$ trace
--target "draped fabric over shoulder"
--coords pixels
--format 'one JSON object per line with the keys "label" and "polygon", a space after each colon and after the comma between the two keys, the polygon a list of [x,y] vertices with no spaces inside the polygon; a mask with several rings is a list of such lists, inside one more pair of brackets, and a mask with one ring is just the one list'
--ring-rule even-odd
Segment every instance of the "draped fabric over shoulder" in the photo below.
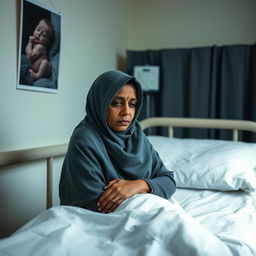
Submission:
{"label": "draped fabric over shoulder", "polygon": [[[70,140],[67,153],[64,160],[59,187],[60,200],[62,205],[80,206],[92,210],[97,211],[97,200],[104,191],[104,186],[110,181],[114,179],[124,179],[128,180],[143,179],[148,183],[151,188],[151,193],[168,199],[175,191],[175,182],[173,178],[173,172],[165,167],[163,163],[143,132],[137,120],[142,104],[143,93],[140,84],[135,78],[120,71],[106,71],[96,79],[88,92],[86,104],[86,116],[78,125],[75,129]],[[107,119],[108,107],[115,96],[122,86],[129,83],[135,85],[137,92],[138,101],[136,105],[136,114],[130,126],[124,132],[117,132],[110,129],[107,123]]]}

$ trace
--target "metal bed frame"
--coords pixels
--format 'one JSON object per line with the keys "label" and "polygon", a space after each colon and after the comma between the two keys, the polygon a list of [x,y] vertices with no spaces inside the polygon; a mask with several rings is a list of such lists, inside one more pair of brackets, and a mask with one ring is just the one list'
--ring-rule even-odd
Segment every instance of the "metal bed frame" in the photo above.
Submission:
{"label": "metal bed frame", "polygon": [[46,160],[46,189],[47,193],[46,198],[46,207],[47,209],[53,206],[53,188],[52,190],[53,184],[53,162],[54,158],[64,156],[66,153],[68,144],[59,144],[61,145],[56,145],[41,147],[31,148],[27,149],[10,151],[4,152],[0,152],[0,171],[4,169],[4,167],[11,166],[16,164],[27,163],[35,161]]}
{"label": "metal bed frame", "polygon": [[163,126],[168,127],[168,133],[169,137],[173,138],[173,128],[177,127],[190,128],[201,128],[222,129],[229,129],[233,131],[233,141],[238,141],[238,131],[247,131],[256,132],[256,122],[250,121],[239,120],[217,119],[192,118],[180,118],[158,117],[152,117],[154,118],[149,118],[141,121],[140,123],[142,128],[145,129],[152,127],[156,127]]}
{"label": "metal bed frame", "polygon": [[[3,171],[5,167],[17,164],[33,162],[33,161],[46,160],[46,166],[47,178],[46,187],[47,185],[46,205],[47,209],[53,206],[53,201],[53,162],[54,158],[64,156],[66,152],[68,144],[59,144],[61,145],[56,145],[41,147],[10,151],[4,152],[0,152],[0,171]],[[233,140],[236,141],[238,140],[238,131],[242,130],[256,132],[256,122],[250,121],[229,120],[211,119],[180,118],[158,117],[146,119],[140,122],[143,129],[146,129],[153,126],[165,126],[169,127],[169,137],[173,137],[173,127],[201,128],[226,129],[233,129]]]}

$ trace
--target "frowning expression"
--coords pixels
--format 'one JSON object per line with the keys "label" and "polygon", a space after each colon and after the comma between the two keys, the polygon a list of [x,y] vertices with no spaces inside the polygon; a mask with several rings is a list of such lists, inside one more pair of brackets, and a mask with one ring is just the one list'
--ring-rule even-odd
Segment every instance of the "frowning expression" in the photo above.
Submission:
{"label": "frowning expression", "polygon": [[113,130],[117,132],[121,132],[126,130],[130,125],[134,118],[136,112],[137,98],[137,93],[134,85],[130,84],[127,84],[122,87],[115,96],[111,102],[108,108],[108,112],[107,121],[109,127]]}

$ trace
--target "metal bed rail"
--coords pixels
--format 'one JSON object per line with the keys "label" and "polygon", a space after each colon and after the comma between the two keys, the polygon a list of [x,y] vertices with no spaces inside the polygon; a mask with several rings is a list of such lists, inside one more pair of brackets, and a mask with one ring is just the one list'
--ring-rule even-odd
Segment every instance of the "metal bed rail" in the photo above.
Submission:
{"label": "metal bed rail", "polygon": [[[53,206],[53,201],[53,162],[54,158],[64,156],[67,150],[68,144],[62,144],[49,146],[32,148],[26,149],[3,152],[0,152],[0,171],[5,170],[4,166],[5,167],[17,164],[33,162],[33,161],[46,160],[47,181],[46,182],[47,189],[46,202],[47,209]],[[145,129],[154,126],[165,126],[169,127],[169,136],[173,138],[173,128],[176,127],[199,128],[229,129],[233,130],[233,140],[236,141],[238,140],[238,131],[241,130],[256,132],[256,122],[248,121],[231,120],[209,119],[181,118],[157,117],[146,119],[140,122],[143,129]]]}
{"label": "metal bed rail", "polygon": [[149,118],[141,121],[140,123],[143,129],[146,129],[151,127],[168,126],[168,133],[169,137],[173,137],[173,127],[194,128],[201,128],[222,129],[229,129],[233,131],[233,141],[238,141],[238,131],[240,130],[247,131],[256,132],[256,122],[250,121],[239,120],[217,119],[194,118],[181,118],[161,117],[152,117],[154,118]]}
{"label": "metal bed rail", "polygon": [[46,173],[47,171],[46,177],[47,179],[46,184],[47,188],[46,189],[47,193],[46,198],[46,205],[47,209],[53,206],[53,201],[53,162],[54,158],[64,156],[66,153],[68,144],[60,144],[56,145],[41,147],[31,148],[27,149],[10,151],[4,152],[0,152],[0,171],[5,169],[2,167],[5,167],[17,164],[25,163],[42,160],[46,160],[47,165],[46,166]]}

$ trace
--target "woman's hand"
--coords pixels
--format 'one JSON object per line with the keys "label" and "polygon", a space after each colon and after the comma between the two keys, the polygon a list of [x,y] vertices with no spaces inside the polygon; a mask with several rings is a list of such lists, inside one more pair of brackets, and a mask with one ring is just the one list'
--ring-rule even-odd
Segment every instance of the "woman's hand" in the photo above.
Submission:
{"label": "woman's hand", "polygon": [[106,213],[113,212],[124,200],[136,194],[144,193],[148,193],[150,192],[150,188],[146,181],[142,180],[130,180],[117,179],[110,181],[104,188],[105,190],[100,197],[97,204],[99,212]]}

